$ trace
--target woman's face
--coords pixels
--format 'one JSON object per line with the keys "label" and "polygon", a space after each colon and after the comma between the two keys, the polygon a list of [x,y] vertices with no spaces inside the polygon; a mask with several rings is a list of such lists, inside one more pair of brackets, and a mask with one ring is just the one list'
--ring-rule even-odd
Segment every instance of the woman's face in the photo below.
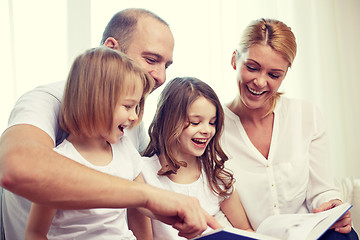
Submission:
{"label": "woman's face", "polygon": [[240,96],[243,105],[250,110],[261,109],[268,112],[271,97],[277,92],[282,82],[286,75],[289,64],[280,53],[274,50],[268,45],[255,44],[249,48],[248,52],[242,54],[240,58],[236,60],[235,53],[232,60],[233,67],[237,70],[237,77]]}

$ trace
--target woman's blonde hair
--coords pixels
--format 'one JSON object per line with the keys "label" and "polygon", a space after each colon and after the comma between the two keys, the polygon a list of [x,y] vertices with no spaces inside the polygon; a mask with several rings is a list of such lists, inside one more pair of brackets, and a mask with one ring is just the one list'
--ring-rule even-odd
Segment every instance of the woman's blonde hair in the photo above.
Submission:
{"label": "woman's blonde hair", "polygon": [[129,92],[133,91],[137,88],[143,88],[143,93],[141,99],[137,107],[138,120],[134,125],[141,121],[144,109],[144,102],[146,97],[150,92],[154,85],[154,79],[124,54],[106,47],[99,47],[88,50],[76,58],[71,68],[65,87],[59,118],[60,127],[66,132],[79,136],[92,137],[104,132],[109,132],[112,125],[115,106],[123,94]]}
{"label": "woman's blonde hair", "polygon": [[[253,45],[257,44],[268,45],[273,49],[281,54],[285,60],[289,63],[290,68],[296,56],[297,48],[296,39],[290,27],[278,20],[272,19],[258,19],[251,23],[244,31],[239,45],[239,49],[241,53],[245,52]],[[275,107],[277,99],[279,98],[282,93],[276,93],[272,99],[272,106],[268,113],[271,113]]]}

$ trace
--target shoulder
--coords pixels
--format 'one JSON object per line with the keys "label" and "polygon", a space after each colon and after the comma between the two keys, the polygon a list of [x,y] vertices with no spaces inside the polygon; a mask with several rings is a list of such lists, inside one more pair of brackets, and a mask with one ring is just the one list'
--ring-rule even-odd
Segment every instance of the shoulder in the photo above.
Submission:
{"label": "shoulder", "polygon": [[11,112],[9,119],[8,126],[9,127],[19,124],[27,124],[35,126],[46,132],[55,142],[57,130],[58,116],[60,108],[64,85],[66,83],[63,81],[61,82],[57,82],[46,85],[40,86],[22,95],[17,101],[14,107]]}
{"label": "shoulder", "polygon": [[143,168],[142,173],[144,179],[146,183],[150,183],[151,184],[154,179],[157,178],[158,175],[157,174],[161,167],[158,156],[156,155],[151,156],[153,157],[142,157],[143,164]]}
{"label": "shoulder", "polygon": [[315,130],[319,130],[325,128],[324,120],[321,112],[319,108],[314,104],[308,101],[297,99],[288,98],[282,96],[279,101],[275,108],[274,113],[278,115],[282,121],[288,121],[292,125],[297,124],[301,124],[305,129],[312,128]]}
{"label": "shoulder", "polygon": [[314,104],[308,101],[303,100],[284,97],[282,95],[279,100],[274,111],[276,113],[280,113],[288,115],[293,115],[294,113],[297,118],[300,115],[305,116],[309,116],[313,115],[317,112],[319,112],[319,108]]}
{"label": "shoulder", "polygon": [[125,153],[129,155],[135,155],[140,157],[140,155],[136,148],[135,147],[131,139],[128,135],[123,135],[117,142],[112,145],[116,150],[121,150],[123,155]]}
{"label": "shoulder", "polygon": [[137,150],[140,152],[144,151],[147,146],[149,142],[149,137],[145,128],[145,125],[143,121],[142,120],[139,124],[134,127],[130,129],[126,129],[125,134],[131,141]]}
{"label": "shoulder", "polygon": [[238,116],[234,113],[224,104],[222,104],[222,107],[224,112],[225,120],[238,120]]}
{"label": "shoulder", "polygon": [[39,86],[27,92],[20,97],[19,100],[35,97],[38,98],[44,98],[48,97],[49,98],[53,98],[61,102],[66,81],[57,81],[59,82],[55,82],[44,85]]}
{"label": "shoulder", "polygon": [[150,172],[156,171],[156,174],[160,169],[161,167],[159,159],[157,155],[154,155],[150,157],[141,157],[144,163],[145,169],[144,168],[145,172],[148,168]]}
{"label": "shoulder", "polygon": [[78,156],[82,156],[80,154],[72,144],[71,142],[70,142],[66,139],[64,139],[64,141],[55,147],[53,150],[62,155],[73,160],[74,161],[78,162],[84,165],[86,165],[85,163],[87,162],[83,161],[82,161],[81,157]]}

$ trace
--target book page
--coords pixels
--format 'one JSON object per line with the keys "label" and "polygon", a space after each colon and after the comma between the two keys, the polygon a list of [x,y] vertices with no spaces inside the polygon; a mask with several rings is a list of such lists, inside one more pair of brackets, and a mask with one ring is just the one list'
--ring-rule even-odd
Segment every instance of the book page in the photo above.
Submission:
{"label": "book page", "polygon": [[263,234],[283,239],[293,240],[316,239],[319,237],[329,228],[349,209],[351,208],[351,204],[345,203],[344,204],[329,210],[318,213],[292,214],[286,214],[271,216],[264,220],[260,225],[257,230],[257,232]]}
{"label": "book page", "polygon": [[274,237],[268,236],[267,236],[257,233],[234,228],[233,228],[226,227],[222,229],[212,230],[207,232],[200,236],[193,239],[191,240],[282,240]]}

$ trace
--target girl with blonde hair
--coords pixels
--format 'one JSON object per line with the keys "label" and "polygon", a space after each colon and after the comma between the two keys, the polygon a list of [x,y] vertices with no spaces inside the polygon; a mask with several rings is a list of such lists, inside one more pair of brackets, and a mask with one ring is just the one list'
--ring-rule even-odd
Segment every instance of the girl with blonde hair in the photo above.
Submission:
{"label": "girl with blonde hair", "polygon": [[[73,160],[90,168],[129,180],[143,182],[140,172],[142,167],[142,162],[139,154],[127,136],[123,136],[126,129],[134,126],[142,119],[145,98],[155,85],[153,79],[124,54],[106,47],[99,47],[87,51],[76,58],[70,71],[65,88],[59,119],[61,128],[70,135],[58,146],[54,150]],[[91,209],[71,210],[57,210],[44,205],[32,204],[27,226],[25,239],[135,239],[133,233],[128,229],[126,217],[126,209],[105,208]],[[85,189],[87,183],[80,180],[72,184],[82,184]],[[62,169],[58,169],[59,175]]]}

